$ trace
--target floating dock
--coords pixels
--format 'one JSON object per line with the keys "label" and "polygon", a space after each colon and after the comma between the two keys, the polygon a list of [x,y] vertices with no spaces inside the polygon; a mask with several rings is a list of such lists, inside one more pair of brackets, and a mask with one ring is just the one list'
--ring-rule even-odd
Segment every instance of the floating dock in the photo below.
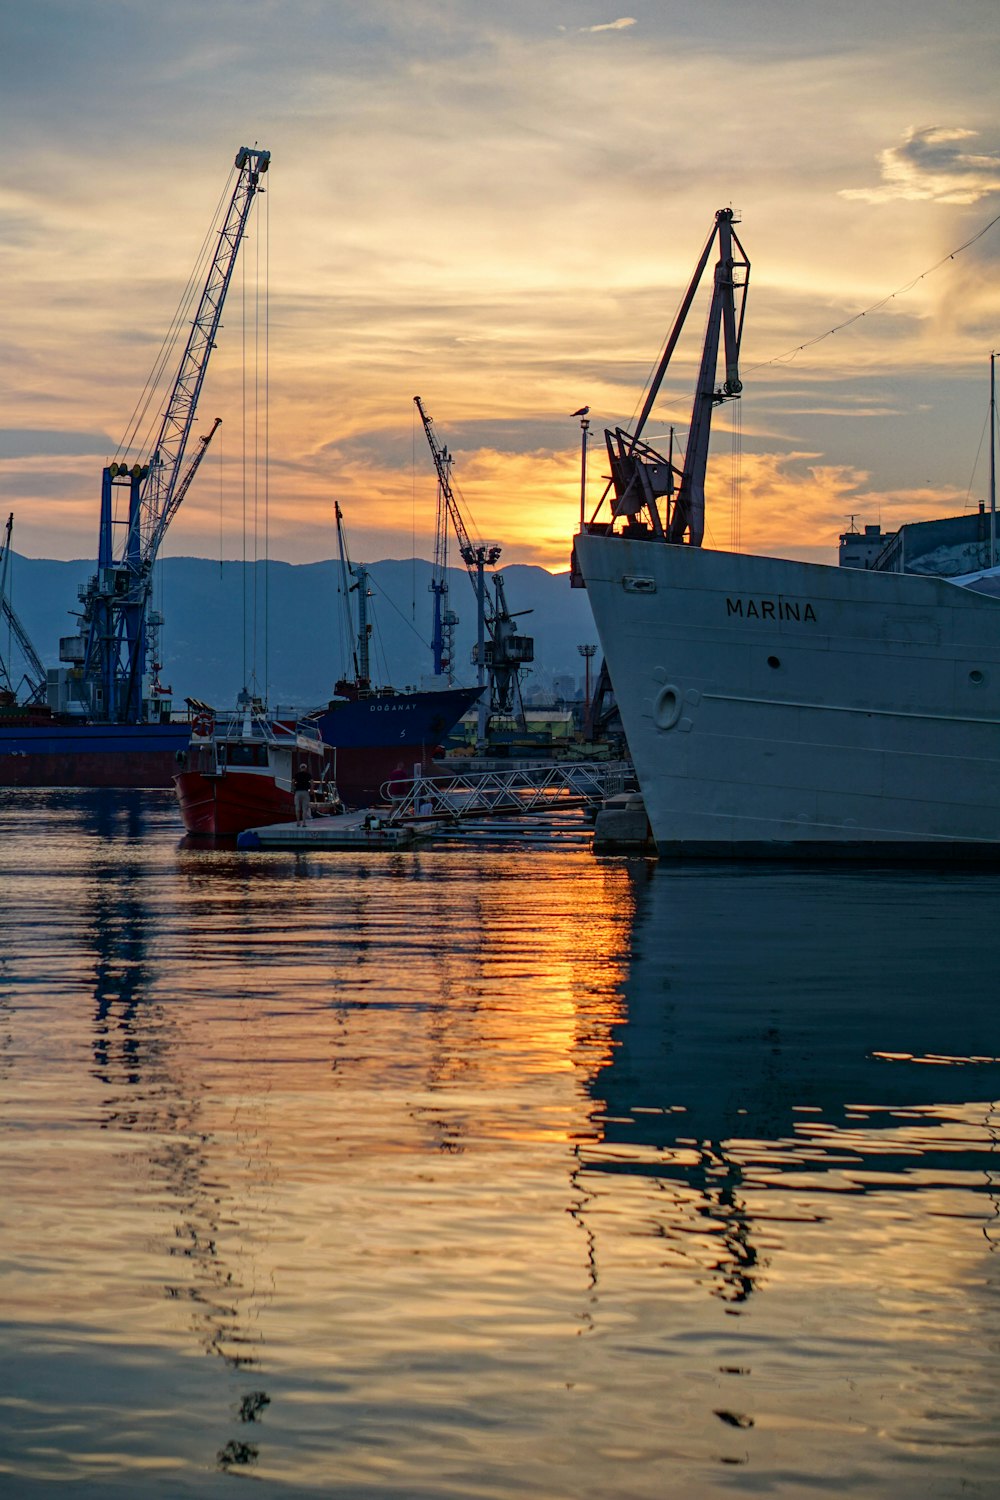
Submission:
{"label": "floating dock", "polygon": [[345,850],[349,849],[390,850],[414,844],[419,834],[411,824],[391,823],[388,818],[369,811],[310,819],[304,826],[296,823],[281,823],[244,830],[237,838],[237,849],[250,851],[273,849]]}
{"label": "floating dock", "polygon": [[[631,777],[631,765],[620,762],[526,764],[478,773],[398,779],[382,790],[392,799],[385,808],[370,808],[340,815],[313,817],[305,826],[289,822],[251,828],[238,835],[237,847],[242,850],[391,850],[429,842],[522,843],[590,843],[592,833],[572,815],[632,798],[623,789]],[[648,831],[641,801],[635,831],[619,829],[619,839]]]}

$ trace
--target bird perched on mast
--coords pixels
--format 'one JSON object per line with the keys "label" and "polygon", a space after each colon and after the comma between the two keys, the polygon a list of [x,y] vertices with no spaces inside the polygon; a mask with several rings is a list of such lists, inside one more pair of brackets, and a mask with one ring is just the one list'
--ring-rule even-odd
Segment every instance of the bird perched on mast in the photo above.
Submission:
{"label": "bird perched on mast", "polygon": [[589,405],[583,407],[576,411],[571,415],[575,417],[584,417],[589,415],[590,408]]}

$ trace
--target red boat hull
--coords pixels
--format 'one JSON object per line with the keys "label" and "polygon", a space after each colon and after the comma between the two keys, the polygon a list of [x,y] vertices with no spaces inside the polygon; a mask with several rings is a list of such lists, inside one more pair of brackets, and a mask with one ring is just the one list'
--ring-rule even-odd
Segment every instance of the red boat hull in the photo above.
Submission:
{"label": "red boat hull", "polygon": [[185,830],[190,834],[218,837],[235,836],[249,828],[295,820],[293,795],[277,786],[272,776],[230,769],[221,775],[208,775],[196,770],[186,770],[173,777]]}
{"label": "red boat hull", "polygon": [[338,792],[346,805],[356,808],[368,807],[386,800],[383,789],[388,782],[412,778],[414,765],[420,765],[425,773],[435,759],[439,746],[370,746],[363,748],[336,748],[335,777]]}

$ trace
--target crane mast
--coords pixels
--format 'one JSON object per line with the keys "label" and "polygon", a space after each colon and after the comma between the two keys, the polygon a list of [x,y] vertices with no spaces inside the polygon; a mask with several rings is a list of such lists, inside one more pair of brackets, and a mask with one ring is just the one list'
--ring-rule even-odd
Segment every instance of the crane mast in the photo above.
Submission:
{"label": "crane mast", "polygon": [[474,582],[476,560],[481,553],[486,565],[493,566],[501,555],[501,548],[498,544],[473,543],[469,534],[450,480],[451,458],[446,447],[442,446],[437,439],[432,420],[427,413],[420,397],[416,396],[414,400],[420,415],[437,474],[441,494],[444,500],[447,513],[454,527],[459,544],[460,553]]}
{"label": "crane mast", "polygon": [[[437,496],[434,555],[431,580],[428,587],[433,596],[432,641],[433,670],[435,678],[444,677],[450,684],[454,682],[454,635],[458,617],[448,605],[448,559],[449,515],[445,489],[439,478]],[[449,473],[452,460],[446,448],[442,450],[442,461]]]}
{"label": "crane mast", "polygon": [[[253,204],[271,160],[269,151],[242,146],[235,159],[236,181],[218,232],[218,240],[150,458],[145,463],[112,463],[103,470],[97,572],[79,592],[82,606],[80,635],[62,658],[73,666],[83,692],[82,707],[92,719],[113,723],[138,723],[165,710],[155,691],[147,691],[147,661],[155,658],[160,617],[150,610],[153,567],[167,529],[182,502],[219,422],[209,432],[188,470],[183,469],[184,456],[211,352],[216,342],[223,306]],[[121,496],[128,520],[115,520],[115,497]]]}
{"label": "crane mast", "polygon": [[[350,562],[343,525],[343,516],[339,502],[335,500],[335,515],[342,586],[348,637],[352,639],[352,654],[354,673],[354,683],[359,693],[367,693],[371,688],[370,648],[372,625],[368,617],[368,601],[371,596],[368,569],[363,565],[356,565]],[[351,593],[357,593],[357,628],[355,632],[350,602]],[[342,681],[337,684],[337,691],[346,688],[346,683]]]}
{"label": "crane mast", "polygon": [[[739,373],[739,355],[751,265],[734,229],[734,210],[722,209],[715,214],[715,221],[677,314],[633,434],[619,428],[605,431],[615,497],[612,511],[660,540],[701,546],[705,528],[705,480],[712,413],[722,401],[739,399],[743,388]],[[672,451],[666,458],[643,441],[642,435],[716,241],[719,249],[683,467],[674,463]],[[724,351],[725,377],[718,382],[720,341]],[[646,524],[635,520],[643,510],[649,518]],[[658,502],[666,502],[662,516]]]}
{"label": "crane mast", "polygon": [[[486,590],[485,569],[496,565],[502,550],[498,544],[472,541],[451,482],[450,473],[452,461],[447,449],[438,441],[433,425],[420,397],[416,396],[414,401],[420,415],[438,478],[439,496],[455,530],[462,559],[465,564],[477,598],[477,643],[473,653],[480,687],[484,687],[487,674],[490,683],[489,712],[490,717],[507,718],[516,713],[523,725],[524,715],[520,689],[520,669],[533,660],[533,637],[517,634],[516,617],[507,608],[502,575],[494,575],[492,599]],[[478,740],[484,741],[487,733],[486,704],[480,695]]]}

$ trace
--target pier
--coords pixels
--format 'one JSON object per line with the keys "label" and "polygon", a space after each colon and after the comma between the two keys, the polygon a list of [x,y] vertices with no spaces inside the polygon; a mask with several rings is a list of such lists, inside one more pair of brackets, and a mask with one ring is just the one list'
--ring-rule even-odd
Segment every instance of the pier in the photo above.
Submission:
{"label": "pier", "polygon": [[529,763],[498,770],[393,780],[383,788],[387,805],[336,816],[313,817],[305,826],[286,822],[249,829],[239,835],[237,845],[241,850],[278,849],[398,849],[412,844],[455,838],[508,841],[517,828],[526,841],[579,841],[582,832],[566,828],[566,815],[584,807],[600,807],[610,798],[621,795],[633,777],[630,762]]}
{"label": "pier", "polygon": [[631,763],[626,761],[584,762],[528,762],[499,770],[473,771],[445,776],[416,775],[408,780],[395,780],[383,788],[391,805],[390,821],[397,823],[418,819],[455,820],[489,816],[515,817],[602,803],[625,790],[633,775]]}

